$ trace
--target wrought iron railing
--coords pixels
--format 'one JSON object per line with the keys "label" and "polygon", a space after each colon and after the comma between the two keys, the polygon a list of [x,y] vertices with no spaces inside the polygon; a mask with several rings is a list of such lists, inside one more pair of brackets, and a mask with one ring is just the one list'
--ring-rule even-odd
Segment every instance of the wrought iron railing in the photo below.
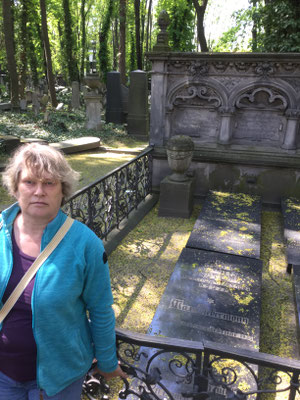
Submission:
{"label": "wrought iron railing", "polygon": [[[118,329],[117,336],[118,352],[122,367],[126,370],[131,379],[124,380],[124,386],[118,397],[122,399],[136,399],[149,400],[153,399],[176,400],[184,398],[189,399],[215,399],[247,400],[267,398],[276,399],[275,394],[280,394],[280,399],[293,400],[300,396],[299,386],[300,361],[283,358],[260,352],[233,348],[225,345],[206,341],[200,342],[189,341],[134,333],[126,330]],[[84,392],[90,400],[99,399],[99,391],[101,386],[102,393],[108,393],[108,388],[101,379],[90,377],[85,381]],[[272,397],[262,397],[268,394]]]}
{"label": "wrought iron railing", "polygon": [[78,191],[70,198],[69,198],[63,207],[63,209],[66,213],[87,225],[91,229],[102,239],[106,239],[107,235],[115,228],[119,227],[120,222],[128,217],[129,213],[138,207],[138,206],[152,190],[152,148],[148,148],[139,155],[130,161],[115,169],[111,172],[100,179]]}

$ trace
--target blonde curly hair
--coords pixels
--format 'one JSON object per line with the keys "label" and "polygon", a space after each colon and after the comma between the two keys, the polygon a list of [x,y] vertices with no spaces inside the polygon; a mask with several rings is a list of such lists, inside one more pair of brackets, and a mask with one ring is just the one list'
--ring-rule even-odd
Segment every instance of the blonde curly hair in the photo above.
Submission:
{"label": "blonde curly hair", "polygon": [[50,174],[55,180],[59,180],[62,185],[62,191],[64,200],[71,196],[78,182],[80,174],[73,170],[62,153],[53,147],[45,144],[32,143],[19,146],[10,159],[8,164],[2,176],[2,180],[10,195],[15,196],[18,189],[19,179],[20,173],[24,167],[30,170],[39,179],[43,178],[44,173]]}

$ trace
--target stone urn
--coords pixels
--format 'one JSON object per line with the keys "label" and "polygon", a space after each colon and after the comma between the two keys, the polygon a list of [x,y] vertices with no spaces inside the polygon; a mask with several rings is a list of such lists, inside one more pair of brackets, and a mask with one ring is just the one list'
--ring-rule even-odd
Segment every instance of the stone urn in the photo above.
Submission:
{"label": "stone urn", "polygon": [[168,163],[173,173],[169,177],[170,180],[177,182],[183,182],[189,179],[185,174],[189,167],[191,163],[193,155],[194,148],[194,144],[191,138],[187,136],[181,135],[176,135],[171,138],[167,143],[166,147],[167,151]]}

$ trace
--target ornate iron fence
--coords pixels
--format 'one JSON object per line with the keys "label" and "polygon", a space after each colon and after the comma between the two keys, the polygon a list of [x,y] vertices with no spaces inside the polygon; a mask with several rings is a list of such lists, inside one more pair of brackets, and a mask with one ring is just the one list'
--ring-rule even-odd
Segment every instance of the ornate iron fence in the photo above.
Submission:
{"label": "ornate iron fence", "polygon": [[71,216],[81,221],[94,231],[100,238],[105,239],[110,232],[119,225],[122,220],[128,217],[129,213],[141,203],[152,190],[152,148],[148,148],[139,155],[130,161],[114,170],[100,179],[78,191],[70,198],[67,201],[63,207],[64,211]]}
{"label": "ornate iron fence", "polygon": [[[263,394],[273,395],[272,399],[279,398],[274,395],[282,392],[280,399],[293,400],[300,396],[299,386],[300,361],[283,358],[255,351],[234,348],[221,344],[210,342],[198,342],[138,334],[117,328],[117,341],[119,358],[130,379],[124,381],[124,386],[119,395],[120,399],[165,400],[192,399],[200,400],[204,399],[219,400],[224,399],[239,400],[266,399]],[[84,385],[84,392],[90,400],[99,399],[100,384],[102,393],[108,393],[108,388],[101,379],[89,376]]]}

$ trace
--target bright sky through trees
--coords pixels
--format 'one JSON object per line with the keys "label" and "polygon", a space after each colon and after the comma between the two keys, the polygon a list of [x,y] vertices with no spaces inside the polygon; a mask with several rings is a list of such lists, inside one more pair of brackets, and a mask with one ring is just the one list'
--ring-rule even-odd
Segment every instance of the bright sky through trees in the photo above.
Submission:
{"label": "bright sky through trees", "polygon": [[248,8],[249,4],[249,0],[211,0],[208,6],[206,11],[205,24],[205,34],[208,41],[212,41],[213,40],[217,41],[222,34],[230,28],[233,24],[233,20],[231,17],[234,12],[239,10]]}

